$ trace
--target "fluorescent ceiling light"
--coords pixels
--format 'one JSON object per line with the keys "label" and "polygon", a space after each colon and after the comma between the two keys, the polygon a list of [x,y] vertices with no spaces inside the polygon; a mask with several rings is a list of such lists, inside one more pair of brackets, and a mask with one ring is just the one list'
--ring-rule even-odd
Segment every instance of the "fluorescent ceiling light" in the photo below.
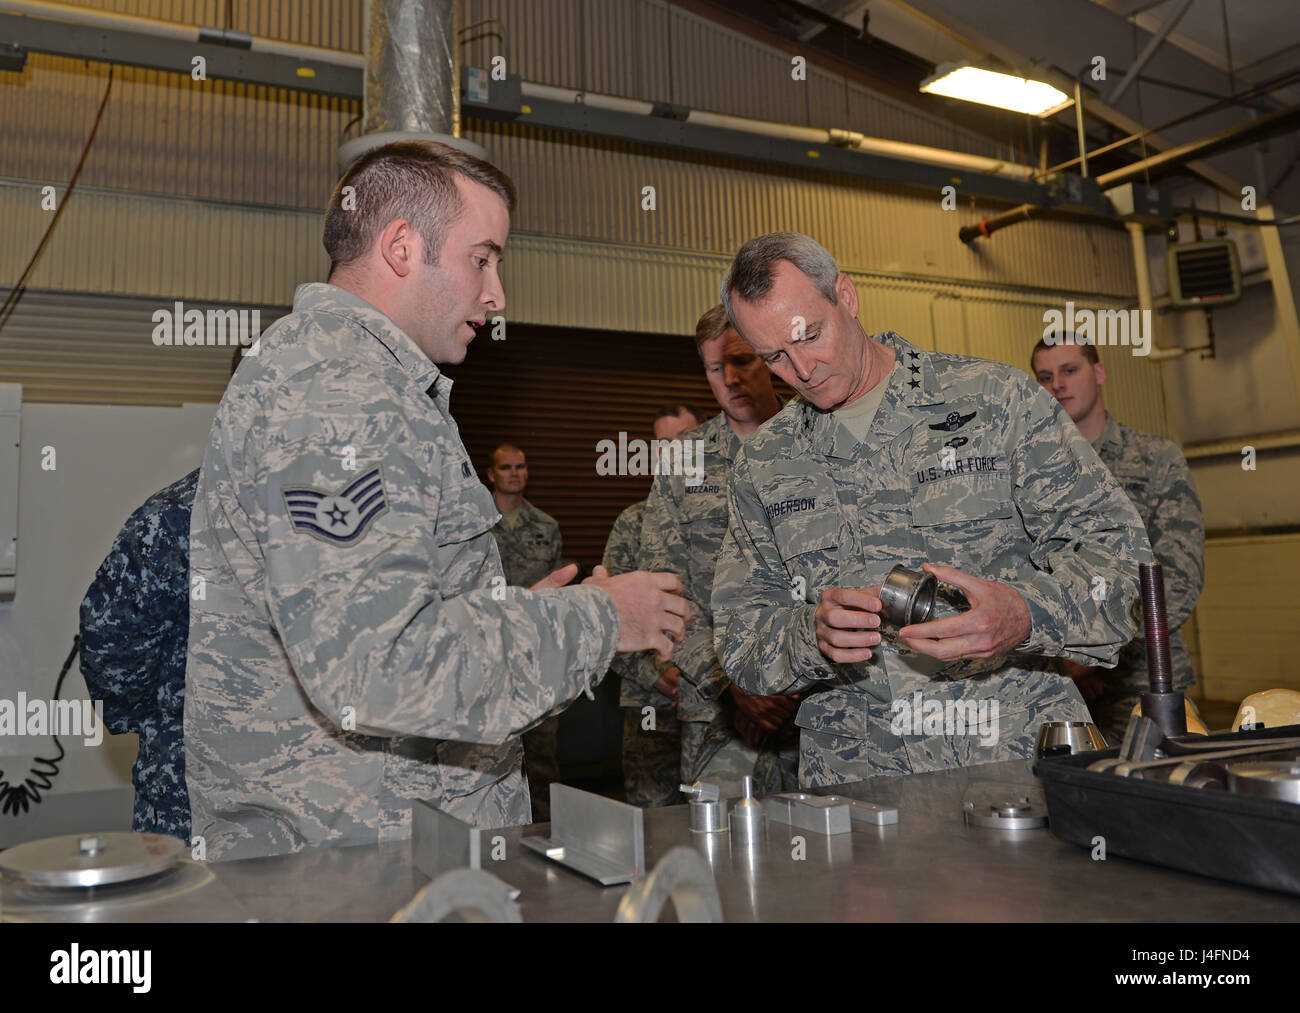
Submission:
{"label": "fluorescent ceiling light", "polygon": [[945,64],[931,77],[922,82],[920,91],[979,103],[1037,116],[1045,116],[1060,110],[1072,101],[1069,96],[1047,83],[995,72],[965,64]]}

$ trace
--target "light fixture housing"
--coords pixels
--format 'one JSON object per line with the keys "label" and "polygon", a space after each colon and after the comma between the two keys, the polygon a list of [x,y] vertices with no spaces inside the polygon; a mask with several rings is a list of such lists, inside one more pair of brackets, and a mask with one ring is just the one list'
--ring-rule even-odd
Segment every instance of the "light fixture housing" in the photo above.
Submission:
{"label": "light fixture housing", "polygon": [[947,63],[937,68],[936,73],[923,81],[920,87],[920,92],[956,98],[1041,117],[1051,115],[1069,106],[1073,99],[1048,83],[989,70],[966,63]]}

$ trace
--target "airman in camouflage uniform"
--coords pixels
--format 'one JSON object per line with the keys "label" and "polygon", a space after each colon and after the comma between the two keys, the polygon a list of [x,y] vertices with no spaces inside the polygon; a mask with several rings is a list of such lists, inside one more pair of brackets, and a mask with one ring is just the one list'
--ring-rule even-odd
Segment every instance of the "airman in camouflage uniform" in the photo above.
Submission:
{"label": "airman in camouflage uniform", "polygon": [[185,707],[186,771],[194,830],[208,859],[230,859],[409,837],[412,799],[423,799],[475,826],[527,824],[530,808],[517,737],[603,676],[616,649],[670,652],[689,612],[670,575],[599,577],[580,587],[557,587],[563,573],[535,592],[506,586],[492,529],[499,515],[469,460],[450,410],[451,382],[434,363],[462,362],[478,327],[505,304],[498,270],[515,193],[509,179],[486,162],[434,142],[399,142],[363,154],[333,189],[323,228],[334,284],[304,284],[295,293],[294,310],[262,335],[259,354],[242,364],[216,411],[191,522],[191,614]]}
{"label": "airman in camouflage uniform", "polygon": [[[495,503],[502,515],[493,529],[508,584],[529,588],[562,566],[562,538],[559,526],[555,519],[522,497],[528,474],[524,452],[511,445],[503,444],[494,450],[488,471]],[[550,820],[549,787],[559,780],[558,745],[559,715],[553,715],[523,735],[524,767],[529,786],[535,821],[544,822]]]}
{"label": "airman in camouflage uniform", "polygon": [[780,724],[750,744],[737,730],[738,703],[755,706],[753,699],[740,701],[715,652],[713,616],[710,601],[718,555],[727,527],[726,483],[743,440],[737,429],[750,433],[780,408],[769,373],[730,326],[720,305],[702,316],[695,337],[710,385],[724,411],[679,437],[683,445],[702,446],[702,462],[691,455],[696,470],[661,465],[651,487],[642,528],[642,558],[647,568],[677,573],[694,608],[684,639],[675,651],[673,664],[679,669],[677,716],[682,725],[682,778],[687,784],[702,779],[719,786],[724,796],[740,795],[742,777],[753,776],[756,792],[763,794],[795,788],[797,757],[794,730],[787,717],[794,710],[789,701],[760,699],[757,706],[779,705],[786,713]]}
{"label": "airman in camouflage uniform", "polygon": [[[1087,438],[1089,429],[1100,427],[1089,442],[1129,498],[1143,521],[1155,558],[1162,564],[1174,689],[1188,691],[1195,683],[1195,674],[1181,628],[1193,612],[1204,583],[1204,527],[1201,506],[1186,460],[1176,445],[1158,436],[1130,428],[1105,412],[1102,399],[1103,366],[1098,380],[1094,370],[1096,350],[1065,341],[1051,346],[1042,341],[1031,359],[1040,382],[1056,396]],[[1142,692],[1149,688],[1145,638],[1141,632],[1121,650],[1116,668],[1107,674],[1101,694],[1088,702],[1094,721],[1113,746],[1119,743]]]}
{"label": "airman in camouflage uniform", "polygon": [[[1087,709],[1072,682],[1048,669],[1048,655],[1108,666],[1133,635],[1138,563],[1152,558],[1140,520],[1126,497],[1057,405],[1023,372],[985,360],[925,351],[891,331],[867,339],[857,321],[857,291],[824,250],[807,237],[779,234],[742,247],[723,290],[733,321],[768,364],[802,394],[750,438],[737,457],[729,486],[730,520],[713,591],[716,648],[728,677],[749,691],[790,693],[821,685],[799,708],[801,785],[822,786],[883,774],[905,774],[1031,756],[1037,729],[1047,720],[1087,720]],[[968,614],[907,628],[907,640],[886,625],[848,650],[859,660],[833,663],[818,643],[819,600],[827,589],[879,586],[895,563],[917,569],[924,563],[940,564],[940,577],[971,588]],[[997,737],[991,744],[954,726],[937,729],[899,719],[918,702],[983,707]],[[851,361],[886,362],[874,386],[884,385],[881,402],[860,441],[835,412],[873,389],[866,364],[855,378],[842,367]],[[949,644],[939,631],[972,630],[977,619],[992,623],[1003,638],[965,656],[963,642],[979,640],[972,631]],[[1018,601],[1023,619],[1007,623],[985,603]],[[753,282],[760,257],[771,265],[767,293]],[[862,629],[873,627],[878,606],[859,611]],[[790,256],[805,258],[809,268],[796,267]]]}
{"label": "airman in camouflage uniform", "polygon": [[187,644],[189,632],[189,541],[191,512],[199,475],[198,469],[152,496],[127,519],[80,606],[81,668],[91,699],[103,700],[105,724],[113,734],[138,733],[139,745],[132,773],[135,795],[132,824],[134,831],[170,834],[189,840],[190,810],[185,781],[185,756],[182,729]]}
{"label": "airman in camouflage uniform", "polygon": [[[622,768],[627,803],[643,807],[667,806],[681,803],[681,729],[673,710],[673,702],[654,687],[660,673],[650,651],[616,657],[610,666],[620,677],[620,705],[625,711],[622,753]],[[641,531],[645,500],[629,505],[616,519],[606,544],[602,564],[611,575],[639,569]]]}

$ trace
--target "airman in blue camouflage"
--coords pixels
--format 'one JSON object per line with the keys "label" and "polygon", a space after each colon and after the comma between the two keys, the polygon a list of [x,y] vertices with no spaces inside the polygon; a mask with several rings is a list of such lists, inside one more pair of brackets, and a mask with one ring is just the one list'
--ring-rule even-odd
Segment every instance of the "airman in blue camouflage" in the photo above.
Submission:
{"label": "airman in blue camouflage", "polygon": [[[764,361],[801,395],[749,438],[737,456],[730,483],[729,520],[713,591],[716,648],[728,677],[750,692],[795,693],[816,687],[799,708],[801,784],[812,786],[1031,756],[1039,725],[1048,720],[1087,720],[1088,711],[1072,681],[1050,669],[1054,656],[1108,667],[1134,635],[1138,564],[1152,558],[1138,513],[1059,407],[1026,374],[995,362],[927,351],[891,331],[868,337],[858,321],[858,291],[822,246],[807,236],[780,232],[744,244],[721,290],[731,321]],[[880,585],[895,564],[930,572],[946,585],[951,602],[933,622],[882,627]]]}
{"label": "airman in blue camouflage", "polygon": [[565,588],[577,568],[565,568],[532,591],[506,586],[492,529],[499,515],[469,460],[450,410],[451,382],[434,363],[462,362],[477,327],[505,305],[498,271],[515,194],[508,176],[474,157],[433,142],[401,142],[364,154],[336,185],[325,218],[324,242],[331,259],[330,283],[300,286],[291,312],[262,335],[259,354],[242,365],[219,405],[201,471],[191,526],[192,599],[185,707],[186,771],[197,848],[206,859],[232,859],[409,837],[412,799],[424,799],[474,826],[528,823],[531,805],[521,770],[519,736],[603,675],[616,650],[670,653],[689,611],[671,575],[597,573],[581,587]]}
{"label": "airman in blue camouflage", "polygon": [[[1056,341],[1040,340],[1032,355],[1032,369],[1037,379],[1058,401],[1131,500],[1143,521],[1156,559],[1162,564],[1174,688],[1186,691],[1195,684],[1195,674],[1181,628],[1195,607],[1204,583],[1204,526],[1200,502],[1186,460],[1176,445],[1166,439],[1125,426],[1105,411],[1102,387],[1107,376],[1094,344],[1074,341],[1074,335],[1066,334]],[[1149,688],[1145,637],[1140,633],[1121,650],[1117,666],[1110,672],[1072,663],[1064,665],[1088,702],[1094,721],[1113,746],[1119,743],[1142,692]]]}
{"label": "airman in blue camouflage", "polygon": [[191,515],[199,474],[197,469],[151,497],[129,516],[80,605],[81,669],[91,699],[103,701],[105,724],[113,734],[137,733],[140,741],[132,772],[135,794],[132,823],[134,831],[170,834],[189,841],[190,809],[186,790],[183,733],[183,706],[189,622],[189,540]]}
{"label": "airman in blue camouflage", "polygon": [[[682,726],[682,777],[687,784],[702,779],[718,785],[725,797],[741,795],[743,777],[751,776],[760,794],[796,787],[797,737],[792,721],[798,701],[786,696],[750,695],[727,678],[715,652],[711,595],[719,550],[727,529],[726,491],[732,464],[744,440],[781,408],[768,370],[729,323],[721,305],[701,316],[694,335],[707,380],[723,411],[679,439],[700,442],[703,466],[692,473],[668,460],[654,478],[643,521],[642,556],[645,566],[678,574],[694,609],[684,637],[673,658],[680,675],[677,713]],[[682,453],[682,461],[700,458]]]}

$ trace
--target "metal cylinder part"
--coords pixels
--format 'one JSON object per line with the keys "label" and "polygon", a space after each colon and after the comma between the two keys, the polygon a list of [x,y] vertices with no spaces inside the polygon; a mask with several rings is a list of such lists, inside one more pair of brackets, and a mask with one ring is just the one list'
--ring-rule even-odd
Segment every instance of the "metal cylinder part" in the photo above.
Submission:
{"label": "metal cylinder part", "polygon": [[726,832],[728,828],[728,806],[726,800],[714,801],[697,801],[693,800],[688,803],[690,831],[701,833],[715,833]]}
{"label": "metal cylinder part", "polygon": [[1054,721],[1044,723],[1039,732],[1036,747],[1036,753],[1040,758],[1046,754],[1047,750],[1060,746],[1065,748],[1053,752],[1077,753],[1102,750],[1107,748],[1106,741],[1095,724],[1089,722]]}
{"label": "metal cylinder part", "polygon": [[753,796],[752,778],[748,776],[743,778],[742,797],[737,800],[730,814],[730,827],[733,842],[745,845],[754,843],[764,838],[767,824],[767,815],[762,805]]}
{"label": "metal cylinder part", "polygon": [[1139,565],[1141,595],[1150,686],[1151,693],[1169,693],[1172,689],[1172,671],[1162,566],[1158,563],[1143,563]]}
{"label": "metal cylinder part", "polygon": [[883,582],[880,593],[882,608],[881,613],[885,620],[900,628],[908,625],[930,621],[934,612],[938,581],[934,576],[925,572],[896,565]]}

